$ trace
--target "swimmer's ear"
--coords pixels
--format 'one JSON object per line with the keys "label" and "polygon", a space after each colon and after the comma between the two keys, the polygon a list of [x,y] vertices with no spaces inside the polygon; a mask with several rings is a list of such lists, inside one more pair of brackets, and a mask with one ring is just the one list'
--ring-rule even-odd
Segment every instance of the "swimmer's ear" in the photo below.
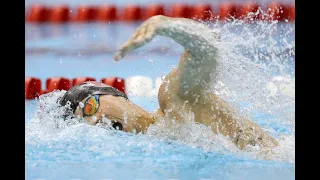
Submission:
{"label": "swimmer's ear", "polygon": [[159,16],[154,16],[145,21],[144,23],[139,26],[131,37],[127,42],[123,44],[117,53],[115,54],[114,59],[116,61],[120,60],[122,58],[130,52],[146,44],[152,40],[156,35],[156,31],[162,21],[165,19],[164,16],[158,15]]}

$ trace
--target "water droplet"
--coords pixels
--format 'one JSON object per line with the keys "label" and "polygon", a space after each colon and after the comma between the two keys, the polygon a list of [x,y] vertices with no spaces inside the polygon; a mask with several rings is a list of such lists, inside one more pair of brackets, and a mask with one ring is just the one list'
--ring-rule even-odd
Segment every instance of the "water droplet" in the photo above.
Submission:
{"label": "water droplet", "polygon": [[79,102],[79,106],[82,108],[84,108],[84,103],[83,102]]}

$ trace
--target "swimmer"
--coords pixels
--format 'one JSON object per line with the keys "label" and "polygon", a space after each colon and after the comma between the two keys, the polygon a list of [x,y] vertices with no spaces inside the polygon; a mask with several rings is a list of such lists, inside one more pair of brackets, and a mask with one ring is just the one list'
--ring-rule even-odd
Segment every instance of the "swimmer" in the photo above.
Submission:
{"label": "swimmer", "polygon": [[[174,18],[158,15],[150,18],[143,22],[136,30],[129,40],[123,44],[113,58],[118,61],[132,51],[148,43],[157,35],[164,36],[170,38],[184,47],[184,51],[180,59],[178,66],[171,71],[164,79],[159,89],[158,94],[159,109],[154,113],[148,112],[131,102],[125,94],[112,87],[101,83],[93,82],[87,82],[73,87],[61,98],[60,103],[63,106],[69,103],[71,110],[66,113],[78,118],[83,118],[89,123],[93,125],[108,123],[116,129],[127,132],[140,133],[145,133],[150,125],[154,123],[161,118],[170,119],[183,123],[184,119],[184,115],[192,113],[196,122],[201,123],[207,126],[216,134],[221,134],[230,138],[233,143],[241,150],[246,150],[248,145],[257,146],[264,148],[272,148],[278,146],[278,141],[265,132],[259,125],[248,119],[239,117],[235,110],[225,101],[215,94],[207,92],[207,85],[214,82],[214,76],[210,75],[215,71],[219,57],[219,51],[214,45],[220,41],[219,34],[204,24],[190,19],[182,18]],[[203,38],[203,34],[206,34],[207,38]],[[202,33],[201,37],[198,33]]]}

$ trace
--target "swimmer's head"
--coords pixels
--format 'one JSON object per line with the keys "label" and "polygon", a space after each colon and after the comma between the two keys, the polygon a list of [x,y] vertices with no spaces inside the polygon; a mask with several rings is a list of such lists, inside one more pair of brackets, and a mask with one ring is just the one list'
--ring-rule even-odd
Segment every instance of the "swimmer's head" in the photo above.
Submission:
{"label": "swimmer's head", "polygon": [[130,132],[139,132],[144,131],[147,127],[151,117],[150,114],[134,104],[130,102],[126,94],[110,86],[106,85],[102,83],[92,82],[86,82],[73,87],[68,91],[64,95],[59,101],[60,105],[64,106],[69,105],[65,112],[64,116],[70,116],[76,118],[84,118],[89,124],[96,125],[97,123],[108,124],[109,126],[119,130]]}

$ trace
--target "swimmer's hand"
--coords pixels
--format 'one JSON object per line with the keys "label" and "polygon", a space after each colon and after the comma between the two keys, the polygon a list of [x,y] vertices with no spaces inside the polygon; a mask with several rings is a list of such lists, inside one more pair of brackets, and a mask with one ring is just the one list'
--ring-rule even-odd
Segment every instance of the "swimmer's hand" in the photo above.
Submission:
{"label": "swimmer's hand", "polygon": [[157,15],[150,18],[140,25],[136,30],[129,40],[123,44],[115,55],[113,60],[117,61],[124,57],[125,56],[130,52],[144,45],[149,42],[156,36],[156,32],[159,26],[167,17],[161,15]]}

